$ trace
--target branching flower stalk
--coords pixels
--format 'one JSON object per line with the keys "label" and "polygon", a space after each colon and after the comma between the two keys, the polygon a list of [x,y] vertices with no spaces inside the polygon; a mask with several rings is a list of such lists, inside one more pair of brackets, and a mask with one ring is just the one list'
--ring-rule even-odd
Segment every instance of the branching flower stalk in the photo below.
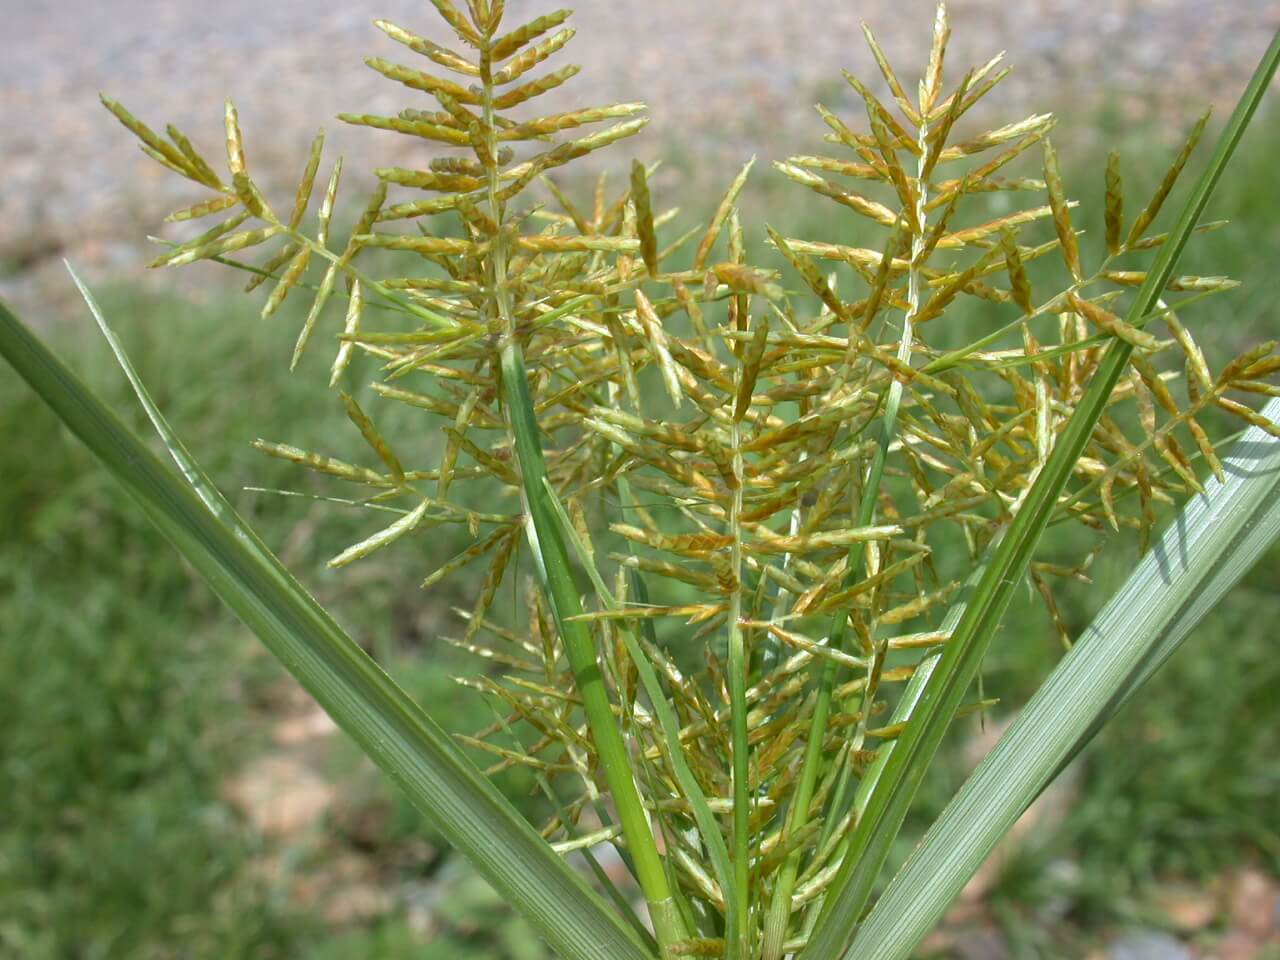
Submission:
{"label": "branching flower stalk", "polygon": [[[928,135],[927,111],[922,105],[933,95],[926,80],[921,81],[917,148],[919,153],[917,176],[912,183],[914,200],[909,211],[911,240],[910,260],[906,273],[907,308],[904,314],[896,360],[905,368],[912,360],[913,326],[920,309],[923,260],[926,254],[928,187],[926,168],[935,153]],[[813,792],[822,762],[822,735],[830,714],[832,693],[838,670],[835,660],[827,659],[822,663],[799,784],[788,815],[787,832],[794,833],[804,829],[809,818]],[[886,390],[878,446],[861,487],[858,526],[872,525],[888,450],[894,437],[903,388],[902,380],[895,376]],[[797,849],[787,860],[775,886],[764,933],[763,960],[777,960],[782,956],[791,915],[792,895],[803,852]],[[881,643],[873,658],[851,749],[860,750],[866,734],[868,712],[874,703],[879,671],[883,668],[885,649]],[[843,767],[827,808],[837,814],[824,816],[819,846],[829,843],[842,810],[850,767]],[[869,574],[879,573],[878,554],[874,543],[861,550],[852,546],[847,555],[848,572],[842,585],[849,590],[857,581],[862,571],[861,561],[865,555]],[[847,619],[842,613],[833,616],[828,636],[829,647],[842,651],[845,646]],[[937,81],[939,77],[934,61],[941,54],[946,22],[939,7],[929,73]]]}
{"label": "branching flower stalk", "polygon": [[[385,167],[344,243],[335,242],[342,159],[322,182],[323,134],[314,140],[288,216],[278,215],[251,175],[235,108],[225,110],[226,174],[220,174],[175,127],[162,138],[110,98],[103,102],[141,140],[144,153],[206,191],[171,220],[223,216],[217,226],[164,252],[156,266],[216,260],[273,282],[262,313],[272,316],[295,290],[313,295],[291,361],[298,367],[311,343],[330,341],[332,387],[380,366],[372,401],[404,404],[441,438],[433,462],[412,465],[353,394],[339,401],[371,453],[365,464],[263,440],[259,449],[365,493],[340,499],[396,518],[332,558],[337,568],[410,543],[444,524],[467,528],[474,544],[427,576],[425,587],[483,559],[481,584],[454,646],[477,655],[477,671],[460,680],[490,698],[498,720],[461,742],[494,773],[519,765],[533,770],[556,811],[539,832],[561,854],[611,842],[625,854],[662,956],[834,960],[846,949],[915,788],[951,722],[992,702],[965,698],[1014,584],[1027,580],[1065,645],[1072,639],[1055,603],[1057,581],[1086,579],[1089,560],[1111,533],[1131,529],[1144,549],[1164,510],[1224,471],[1205,414],[1218,410],[1275,433],[1277,428],[1238,397],[1277,395],[1274,343],[1251,348],[1213,374],[1182,313],[1197,301],[1233,287],[1225,277],[1174,277],[1174,260],[1199,221],[1206,189],[1170,234],[1150,233],[1205,127],[1200,121],[1152,198],[1127,222],[1118,156],[1106,167],[1105,237],[1091,269],[1043,114],[973,133],[970,112],[1007,72],[997,56],[946,89],[947,16],[939,6],[927,69],[911,99],[869,29],[865,34],[892,100],[846,74],[868,117],[865,132],[819,106],[837,156],[795,155],[777,171],[884,232],[868,249],[765,230],[787,273],[752,261],[738,203],[753,165],[744,165],[704,224],[672,234],[677,211],[655,211],[648,167],[637,161],[616,195],[602,176],[586,205],[552,173],[643,128],[642,104],[622,103],[537,115],[539,97],[570,82],[578,68],[542,69],[573,38],[563,9],[510,28],[500,0],[431,0],[451,39],[440,43],[381,20],[377,27],[437,72],[371,57],[369,66],[427,100],[392,117],[344,112],[341,121],[412,138],[435,153],[419,168]],[[1033,555],[1048,524],[1082,525],[1093,537],[1086,553],[1052,564]],[[630,952],[645,950],[626,910],[599,927]],[[494,610],[505,583],[528,598],[522,609]],[[982,324],[959,348],[951,332],[965,315]],[[387,268],[386,250],[410,254],[416,266]],[[1008,174],[1041,151],[1037,176]],[[260,265],[241,258],[275,245]],[[535,576],[517,574],[527,549]],[[312,222],[315,183],[326,183]]]}
{"label": "branching flower stalk", "polygon": [[[597,661],[595,645],[585,624],[574,619],[582,612],[557,518],[549,510],[545,468],[537,424],[526,415],[533,407],[508,284],[508,238],[505,206],[499,198],[498,133],[494,104],[493,33],[500,20],[490,16],[488,29],[479,36],[479,67],[483,101],[483,131],[487,149],[476,151],[487,181],[489,215],[495,227],[487,268],[490,273],[486,296],[490,317],[502,327],[501,370],[506,399],[511,444],[519,460],[530,546],[541,559],[539,568],[567,653],[600,760],[655,930],[664,953],[688,937],[674,903],[648,818],[642,806],[621,734],[616,724]],[[507,76],[518,76],[518,67],[508,68]]]}

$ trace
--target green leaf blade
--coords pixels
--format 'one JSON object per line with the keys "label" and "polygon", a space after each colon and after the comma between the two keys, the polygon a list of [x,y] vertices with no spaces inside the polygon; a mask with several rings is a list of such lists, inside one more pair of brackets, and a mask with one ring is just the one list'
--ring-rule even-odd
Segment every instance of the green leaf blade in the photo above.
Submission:
{"label": "green leaf blade", "polygon": [[[1224,462],[1227,481],[1207,480],[1205,495],[1193,499],[1064,658],[996,746],[952,800],[872,910],[845,956],[846,960],[907,960],[998,842],[1046,786],[1126,700],[1172,654],[1210,610],[1280,536],[1280,440],[1252,426]],[[1280,419],[1280,400],[1272,400],[1263,414]]]}

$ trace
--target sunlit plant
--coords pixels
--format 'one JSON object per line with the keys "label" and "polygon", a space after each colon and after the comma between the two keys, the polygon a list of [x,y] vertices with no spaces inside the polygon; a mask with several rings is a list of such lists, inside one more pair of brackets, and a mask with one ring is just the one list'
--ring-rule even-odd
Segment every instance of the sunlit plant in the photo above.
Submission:
{"label": "sunlit plant", "polygon": [[[1080,236],[1043,114],[969,134],[969,112],[1007,73],[999,57],[949,80],[947,12],[938,8],[926,72],[912,96],[867,31],[890,100],[845,74],[866,112],[861,121],[818,107],[836,156],[793,156],[777,172],[879,228],[881,241],[867,249],[765,229],[781,270],[752,262],[738,204],[752,164],[736,176],[706,224],[680,232],[678,212],[657,213],[642,163],[615,193],[602,177],[589,204],[578,206],[552,174],[643,129],[639,102],[539,115],[537,98],[571,80],[579,68],[539,69],[573,37],[563,9],[510,27],[501,2],[431,0],[453,34],[455,50],[380,20],[381,31],[434,66],[369,59],[371,68],[418,93],[419,105],[391,117],[341,113],[341,121],[417,138],[432,157],[421,169],[385,168],[345,241],[336,240],[341,158],[327,167],[319,134],[291,202],[276,206],[254,180],[234,107],[226,106],[224,174],[171,125],[162,138],[112,99],[103,100],[155,160],[203,189],[169,220],[218,219],[213,228],[164,250],[157,267],[215,260],[251,272],[270,316],[291,295],[311,298],[291,363],[321,345],[333,349],[330,386],[343,384],[360,353],[379,364],[378,399],[421,410],[421,430],[442,432],[439,460],[416,465],[348,392],[339,399],[371,452],[363,464],[273,441],[258,447],[358,490],[344,497],[370,509],[370,534],[329,561],[340,568],[384,549],[410,555],[425,533],[448,523],[469,529],[475,545],[426,574],[426,587],[472,563],[484,567],[458,646],[478,656],[468,683],[493,700],[498,720],[465,743],[496,769],[530,767],[556,813],[535,835],[463,754],[304,594],[212,488],[135,383],[192,487],[135,451],[96,414],[77,425],[75,386],[10,325],[0,346],[43,392],[122,474],[156,472],[133,486],[153,516],[312,692],[558,951],[569,957],[721,956],[735,958],[906,956],[965,877],[936,849],[939,880],[896,914],[924,917],[870,943],[858,924],[921,778],[954,718],[989,704],[969,691],[1014,590],[1027,583],[1040,593],[1065,646],[1073,640],[1053,600],[1059,579],[1079,579],[1110,533],[1132,527],[1146,552],[1166,510],[1189,495],[1235,491],[1204,414],[1226,410],[1261,439],[1280,431],[1240,398],[1277,395],[1274,342],[1252,348],[1214,373],[1181,317],[1186,307],[1235,283],[1172,273],[1199,216],[1280,55],[1273,45],[1175,227],[1155,233],[1159,215],[1207,125],[1199,121],[1153,195],[1127,205],[1116,154],[1105,168],[1105,236]],[[1016,816],[1149,668],[1096,667],[1118,649],[1138,662],[1178,641],[1188,592],[1214,595],[1220,559],[1271,536],[1261,470],[1228,524],[1216,516],[1206,558],[1163,573],[1168,616],[1092,637],[1063,660],[1051,709],[1083,682],[1103,695],[1089,713],[1051,731],[1028,710],[1018,789],[990,786],[990,817]],[[1092,547],[1069,564],[1032,560],[1043,530],[1057,522],[1085,527]],[[591,855],[603,843],[618,848],[648,908],[639,917]],[[558,858],[580,850],[612,907]],[[977,340],[957,340],[961,314],[984,323]],[[1010,211],[992,218],[989,195],[999,192]],[[971,859],[992,837],[973,826]],[[1067,734],[1051,751],[1038,733]]]}

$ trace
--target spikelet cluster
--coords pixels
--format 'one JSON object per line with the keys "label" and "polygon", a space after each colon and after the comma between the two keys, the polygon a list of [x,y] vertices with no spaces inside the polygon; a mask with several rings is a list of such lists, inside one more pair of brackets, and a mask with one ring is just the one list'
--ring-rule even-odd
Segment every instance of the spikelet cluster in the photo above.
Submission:
{"label": "spikelet cluster", "polygon": [[[312,298],[292,362],[317,338],[335,345],[331,386],[359,352],[382,362],[379,398],[413,408],[445,438],[438,463],[409,465],[352,396],[340,398],[371,452],[366,466],[272,442],[260,449],[356,487],[399,517],[332,559],[340,567],[446,523],[468,525],[475,544],[427,576],[426,586],[475,563],[482,583],[456,644],[482,658],[467,682],[493,699],[502,718],[466,741],[497,769],[530,767],[558,806],[542,832],[564,852],[625,841],[601,800],[607,789],[554,613],[543,590],[519,580],[526,609],[495,618],[490,612],[525,543],[527,522],[499,355],[505,343],[519,343],[542,436],[548,480],[577,555],[597,659],[691,931],[686,953],[720,956],[726,897],[697,806],[706,803],[728,844],[749,858],[749,938],[771,959],[797,948],[843,853],[859,778],[902,728],[888,719],[896,688],[949,639],[945,614],[961,592],[960,578],[1014,517],[1113,337],[1135,345],[1129,376],[1114,394],[1058,506],[1059,517],[1099,533],[1133,527],[1145,545],[1162,507],[1223,470],[1202,420],[1213,409],[1276,430],[1240,401],[1242,394],[1276,395],[1274,344],[1262,344],[1213,373],[1180,316],[1185,305],[1234,285],[1222,277],[1179,277],[1156,314],[1130,325],[1118,303],[1145,278],[1141,260],[1165,240],[1151,229],[1205,125],[1201,119],[1152,198],[1127,216],[1117,156],[1105,169],[1105,238],[1081,237],[1048,135],[1054,118],[1041,114],[963,138],[968,113],[1007,73],[999,56],[948,84],[943,73],[950,26],[939,7],[926,73],[911,97],[868,30],[866,38],[892,97],[884,103],[859,79],[845,75],[866,113],[859,121],[818,107],[834,156],[792,156],[777,172],[880,230],[881,242],[867,249],[766,231],[788,274],[750,264],[738,204],[752,164],[737,174],[705,225],[668,237],[676,211],[656,212],[643,164],[615,194],[602,178],[588,208],[579,208],[548,175],[581,157],[636,134],[646,123],[638,102],[538,115],[538,97],[572,79],[578,67],[544,67],[574,35],[563,9],[510,28],[500,0],[431,0],[455,39],[452,48],[380,20],[377,27],[414,56],[412,65],[371,57],[369,67],[412,91],[419,105],[389,117],[344,112],[342,121],[415,138],[429,158],[419,169],[387,168],[344,242],[333,231],[342,158],[322,177],[324,134],[316,136],[291,205],[275,208],[252,179],[234,107],[225,108],[226,173],[218,173],[173,126],[163,139],[115,102],[103,99],[151,158],[205,189],[205,196],[169,219],[219,218],[216,226],[159,256],[157,266],[216,259],[251,270],[270,316],[294,290]],[[1080,564],[1034,564],[1030,574],[1064,640],[1070,640],[1054,601],[1054,581],[1086,576]],[[632,655],[638,648],[655,670],[678,728],[676,756]],[[981,301],[987,332],[958,349],[947,323],[962,300]],[[460,505],[456,490],[481,479],[499,491],[485,513]],[[416,254],[404,276],[371,276],[378,249]],[[745,710],[745,789],[730,721]],[[983,220],[992,192],[1008,194],[1010,213]],[[744,828],[732,820],[735,794],[750,799]],[[272,249],[256,267],[236,257],[253,248]]]}

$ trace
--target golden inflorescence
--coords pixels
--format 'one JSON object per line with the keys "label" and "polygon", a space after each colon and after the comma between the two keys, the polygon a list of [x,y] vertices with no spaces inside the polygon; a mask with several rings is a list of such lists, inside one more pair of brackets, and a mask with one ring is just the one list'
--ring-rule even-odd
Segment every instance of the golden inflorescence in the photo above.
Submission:
{"label": "golden inflorescence", "polygon": [[[336,385],[358,352],[382,363],[378,397],[410,406],[444,432],[440,461],[414,470],[350,395],[341,400],[375,458],[365,467],[282,444],[259,442],[262,451],[369,491],[367,501],[400,517],[330,561],[340,567],[441,524],[466,524],[476,543],[427,578],[427,586],[474,561],[488,564],[459,646],[480,656],[484,667],[463,681],[493,698],[502,719],[465,742],[492,757],[492,769],[531,767],[559,807],[543,834],[565,851],[624,840],[600,800],[604,785],[554,615],[542,590],[530,589],[525,615],[489,616],[527,527],[499,360],[504,343],[519,343],[543,440],[548,480],[594,591],[584,617],[666,861],[691,937],[676,952],[719,955],[726,898],[693,807],[705,800],[737,854],[749,857],[747,938],[771,959],[797,948],[836,868],[855,808],[850,786],[902,727],[885,720],[891,689],[948,641],[943,616],[958,594],[964,564],[935,552],[942,541],[974,562],[1014,516],[1113,337],[1136,347],[1127,379],[1114,393],[1056,510],[1099,535],[1130,526],[1146,545],[1160,506],[1200,487],[1196,465],[1223,473],[1202,416],[1215,408],[1277,432],[1233,394],[1276,395],[1273,343],[1250,350],[1213,374],[1179,314],[1182,305],[1233,286],[1221,277],[1179,277],[1159,311],[1135,326],[1117,315],[1115,302],[1146,276],[1134,259],[1164,241],[1149,231],[1205,125],[1201,120],[1154,195],[1126,227],[1118,157],[1105,170],[1105,243],[1092,259],[1083,248],[1043,114],[958,140],[959,121],[1006,75],[999,56],[943,89],[948,20],[940,7],[926,73],[912,99],[869,31],[866,36],[892,98],[887,104],[846,74],[867,112],[864,132],[819,106],[838,156],[796,156],[775,166],[782,175],[883,229],[883,242],[869,249],[767,232],[800,287],[788,290],[779,271],[750,263],[738,205],[751,163],[736,177],[706,225],[671,237],[676,211],[656,211],[645,165],[634,163],[624,190],[611,195],[603,176],[588,207],[575,206],[548,174],[644,128],[643,104],[623,103],[530,118],[512,114],[575,75],[576,66],[530,76],[573,37],[560,10],[504,32],[502,2],[433,0],[462,53],[380,20],[381,31],[445,71],[443,76],[373,57],[370,67],[433,101],[393,117],[341,113],[343,122],[404,134],[446,151],[418,169],[385,168],[345,242],[334,242],[333,221],[342,163],[320,181],[324,136],[314,139],[294,201],[282,218],[252,179],[234,107],[224,115],[228,173],[219,174],[172,125],[163,139],[109,98],[103,102],[139,139],[148,156],[208,191],[171,221],[226,216],[215,227],[159,256],[156,266],[218,259],[254,272],[249,288],[269,284],[265,316],[296,290],[312,297],[292,363],[316,336],[330,299],[346,301],[330,381]],[[940,348],[950,308],[967,298],[989,304],[991,331],[963,348]],[[674,755],[632,658],[637,643],[656,671],[677,724],[683,760]],[[1082,577],[1087,564],[1033,564],[1029,575],[1066,643],[1051,581]],[[733,671],[742,668],[748,783],[734,773]],[[371,276],[378,249],[416,253],[418,267],[403,276]],[[450,494],[481,480],[503,491],[483,513]],[[1008,194],[1013,212],[962,227],[995,191]],[[1039,148],[1041,177],[1000,175]],[[735,792],[750,799],[745,838],[729,818]],[[228,258],[271,243],[280,247],[258,267]],[[831,679],[829,713],[819,713],[814,671]],[[1037,289],[1055,258],[1063,268],[1051,295]],[[429,194],[389,204],[392,185]],[[322,182],[314,232],[302,228]],[[838,289],[840,273],[853,273],[855,296]],[[553,204],[529,198],[540,184]]]}

